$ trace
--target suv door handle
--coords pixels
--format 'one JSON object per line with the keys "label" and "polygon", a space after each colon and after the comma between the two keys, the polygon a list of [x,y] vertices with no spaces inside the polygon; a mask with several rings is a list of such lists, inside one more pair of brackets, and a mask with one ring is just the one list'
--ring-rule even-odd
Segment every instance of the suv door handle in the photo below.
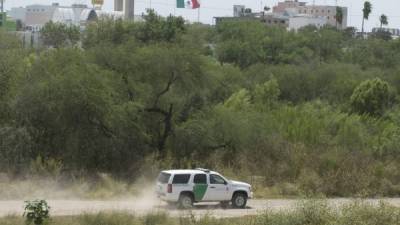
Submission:
{"label": "suv door handle", "polygon": [[217,188],[214,186],[210,186],[210,188]]}

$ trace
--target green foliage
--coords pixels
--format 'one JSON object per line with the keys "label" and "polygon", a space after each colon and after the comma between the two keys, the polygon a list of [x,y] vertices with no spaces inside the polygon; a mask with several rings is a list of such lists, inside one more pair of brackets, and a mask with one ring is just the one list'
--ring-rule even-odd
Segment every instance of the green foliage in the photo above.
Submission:
{"label": "green foliage", "polygon": [[391,91],[388,83],[378,78],[371,80],[367,80],[362,83],[355,89],[353,94],[351,97],[351,104],[354,111],[363,114],[367,114],[375,116],[383,115],[385,111],[390,105],[392,103],[391,98]]}
{"label": "green foliage", "polygon": [[368,19],[370,14],[372,10],[372,5],[369,1],[365,1],[364,4],[364,6],[362,10],[363,12],[363,17],[364,19]]}
{"label": "green foliage", "polygon": [[[46,224],[68,225],[97,225],[101,224],[116,225],[213,225],[294,225],[360,225],[379,225],[383,224],[388,225],[397,225],[400,221],[400,211],[399,209],[384,202],[375,205],[361,200],[355,201],[339,206],[334,203],[323,200],[305,200],[299,202],[289,210],[267,210],[256,215],[236,218],[216,218],[208,215],[197,217],[192,214],[186,215],[176,218],[163,213],[148,214],[141,216],[137,216],[126,213],[100,213],[92,215],[86,214],[86,215],[62,217],[55,217]],[[12,224],[14,225],[25,224],[19,218],[15,217],[0,218],[0,224],[8,225]]]}
{"label": "green foliage", "polygon": [[276,79],[272,79],[262,84],[257,84],[254,90],[254,100],[255,104],[262,105],[260,106],[265,107],[269,108],[274,106],[278,101],[280,95],[280,91],[278,82]]}
{"label": "green foliage", "polygon": [[383,25],[388,25],[388,17],[384,14],[382,14],[379,19],[380,21],[380,23],[381,29]]}
{"label": "green foliage", "polygon": [[43,41],[44,45],[51,47],[58,48],[68,46],[75,46],[80,39],[80,32],[79,27],[72,25],[66,25],[63,23],[55,23],[51,21],[47,23],[46,23],[40,32],[42,41]]}
{"label": "green foliage", "polygon": [[130,183],[135,182],[143,172],[150,177],[159,169],[176,168],[209,167],[250,182],[250,177],[257,177],[258,196],[264,193],[297,195],[356,196],[400,196],[400,163],[398,144],[400,140],[399,97],[395,90],[400,88],[400,40],[362,39],[354,37],[355,29],[343,31],[332,27],[306,27],[294,33],[277,27],[267,27],[257,21],[234,21],[224,22],[215,27],[199,24],[186,24],[181,18],[171,17],[164,18],[149,10],[143,22],[135,22],[102,18],[90,25],[82,34],[82,48],[73,48],[70,41],[54,44],[54,49],[25,50],[17,40],[8,34],[0,32],[0,171],[12,176],[21,175],[39,180],[40,176],[50,176],[54,181],[65,177],[72,180],[82,176],[94,177],[92,197],[115,196],[113,190],[130,192]]}
{"label": "green foliage", "polygon": [[175,17],[171,15],[165,19],[158,15],[153,10],[149,9],[144,17],[145,22],[140,24],[136,36],[140,41],[145,42],[158,42],[162,41],[171,42],[175,41],[181,34],[185,32],[186,29],[184,19],[181,17]]}
{"label": "green foliage", "polygon": [[264,56],[263,43],[265,39],[267,32],[264,25],[260,22],[250,21],[245,21],[241,22],[225,22],[217,26],[218,38],[218,43],[216,51],[218,56],[218,58],[221,62],[234,63],[241,67],[246,67],[250,65],[255,62],[259,62],[265,60]]}
{"label": "green foliage", "polygon": [[250,106],[250,94],[247,90],[243,89],[241,89],[241,90],[236,93],[235,93],[226,101],[224,105],[228,108],[230,108],[239,111],[243,111],[247,110]]}
{"label": "green foliage", "polygon": [[26,217],[26,220],[27,224],[42,225],[43,225],[50,216],[50,208],[45,200],[36,200],[32,201],[25,201],[25,208],[24,217]]}
{"label": "green foliage", "polygon": [[343,15],[344,17],[343,12],[343,8],[341,7],[336,7],[336,17],[335,17],[337,24],[342,25],[343,21]]}
{"label": "green foliage", "polygon": [[369,1],[365,1],[364,4],[364,6],[362,10],[363,14],[362,27],[362,33],[364,36],[364,21],[369,19],[369,16],[372,11],[372,5]]}

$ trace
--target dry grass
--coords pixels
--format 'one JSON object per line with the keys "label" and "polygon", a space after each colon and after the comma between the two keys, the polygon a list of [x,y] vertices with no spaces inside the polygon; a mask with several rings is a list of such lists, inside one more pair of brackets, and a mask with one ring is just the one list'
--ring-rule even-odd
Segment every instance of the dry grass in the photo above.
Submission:
{"label": "dry grass", "polygon": [[[63,217],[54,217],[45,224],[50,225],[400,225],[400,209],[382,203],[378,206],[374,206],[364,202],[358,201],[351,203],[340,208],[335,208],[330,206],[324,201],[319,201],[309,200],[301,203],[293,210],[289,211],[273,212],[267,211],[257,216],[252,216],[239,218],[219,219],[208,217],[196,218],[192,216],[176,218],[171,217],[164,213],[150,214],[143,216],[136,216],[131,214],[121,213],[101,213],[93,215],[87,215]],[[0,225],[23,225],[24,221],[22,217],[10,216],[4,218],[0,218]]]}

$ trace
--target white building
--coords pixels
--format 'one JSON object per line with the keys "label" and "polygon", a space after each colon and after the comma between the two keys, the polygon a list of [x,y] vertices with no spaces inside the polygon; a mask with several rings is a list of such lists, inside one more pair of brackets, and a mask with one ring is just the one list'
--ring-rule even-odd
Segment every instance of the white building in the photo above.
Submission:
{"label": "white building", "polygon": [[377,33],[383,31],[383,32],[387,32],[391,34],[393,38],[397,38],[400,37],[400,29],[394,28],[387,28],[383,27],[381,28],[377,27],[372,29],[372,33]]}
{"label": "white building", "polygon": [[30,5],[25,8],[12,8],[9,13],[10,17],[15,20],[20,20],[25,27],[26,30],[39,31],[46,23],[51,21],[59,23],[63,23],[68,25],[72,25],[79,26],[82,30],[88,22],[98,19],[97,13],[94,9],[90,8],[85,5],[77,4],[67,7],[55,3],[51,5],[42,5],[38,4]]}
{"label": "white building", "polygon": [[296,15],[289,17],[289,22],[288,29],[291,30],[297,31],[301,28],[308,26],[314,26],[318,28],[320,28],[326,25],[327,24],[327,20],[326,17],[317,17],[305,14],[300,14]]}
{"label": "white building", "polygon": [[9,16],[15,20],[18,20],[22,22],[25,21],[26,13],[26,8],[22,7],[12,7],[14,8],[10,8],[12,9],[7,13],[8,15]]}
{"label": "white building", "polygon": [[245,11],[245,6],[243,5],[234,5],[233,8],[234,9],[233,16],[235,17],[239,17],[243,15]]}

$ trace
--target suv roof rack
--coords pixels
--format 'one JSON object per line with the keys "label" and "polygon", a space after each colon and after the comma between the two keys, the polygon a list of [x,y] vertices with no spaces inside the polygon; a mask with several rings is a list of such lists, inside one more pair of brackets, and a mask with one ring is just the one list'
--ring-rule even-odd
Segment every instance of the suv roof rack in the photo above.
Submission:
{"label": "suv roof rack", "polygon": [[198,170],[202,171],[206,173],[209,173],[211,171],[208,169],[200,168],[196,168],[196,170]]}

